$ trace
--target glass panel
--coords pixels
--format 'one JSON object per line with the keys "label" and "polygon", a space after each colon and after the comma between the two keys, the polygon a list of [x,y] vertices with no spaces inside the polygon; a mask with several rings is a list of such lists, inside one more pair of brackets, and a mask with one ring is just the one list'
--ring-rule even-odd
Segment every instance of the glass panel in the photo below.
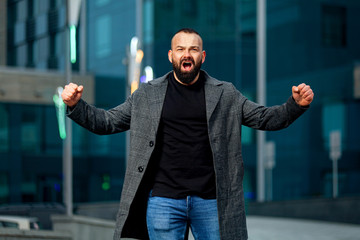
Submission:
{"label": "glass panel", "polygon": [[32,202],[36,201],[37,190],[36,181],[36,175],[33,173],[24,172],[22,178],[21,191],[22,197],[22,201],[25,202]]}
{"label": "glass panel", "polygon": [[17,15],[18,19],[16,20],[21,21],[25,21],[27,17],[27,12],[28,2],[26,1],[19,1],[17,4]]}
{"label": "glass panel", "polygon": [[35,15],[41,14],[42,13],[46,13],[49,8],[50,2],[47,0],[33,0],[34,2],[34,7]]}
{"label": "glass panel", "polygon": [[61,184],[62,184],[60,176],[54,175],[48,175],[42,174],[44,175],[37,175],[37,192],[39,200],[39,201],[44,202],[61,202],[62,200],[62,195]]}
{"label": "glass panel", "polygon": [[104,15],[99,17],[96,21],[96,54],[98,58],[102,58],[107,56],[110,54],[111,50],[111,19],[110,15]]}
{"label": "glass panel", "polygon": [[23,108],[22,114],[21,135],[21,146],[23,151],[38,152],[39,152],[40,148],[40,135],[41,137],[40,130],[41,123],[40,118],[41,114],[37,114],[39,109],[35,107],[29,106],[27,106]]}
{"label": "glass panel", "polygon": [[26,66],[27,56],[27,45],[22,45],[16,48],[16,52],[17,66],[25,67]]}
{"label": "glass panel", "polygon": [[339,130],[341,131],[341,135],[342,141],[345,137],[345,120],[346,122],[345,113],[346,115],[345,106],[343,103],[337,103],[335,104],[329,104],[324,106],[323,111],[322,117],[323,137],[325,145],[325,149],[329,150],[329,142],[330,132],[334,130]]}
{"label": "glass panel", "polygon": [[[254,135],[255,131],[253,129],[242,125],[242,136],[241,141],[242,139],[242,144],[246,145],[250,145],[253,144]],[[246,96],[249,100],[254,101],[254,97],[251,93],[247,92],[243,92],[244,96]]]}
{"label": "glass panel", "polygon": [[322,41],[324,46],[328,46],[337,47],[346,46],[346,10],[344,7],[330,6],[326,5],[322,7]]}
{"label": "glass panel", "polygon": [[144,19],[143,23],[144,29],[144,43],[149,44],[153,43],[154,39],[154,2],[152,1],[145,1],[144,4]]}
{"label": "glass panel", "polygon": [[109,0],[96,0],[96,6],[99,7],[106,5],[111,1]]}
{"label": "glass panel", "polygon": [[183,13],[188,16],[195,17],[197,16],[197,12],[198,8],[197,5],[197,1],[188,1],[190,0],[185,1],[183,0],[181,4],[182,9],[182,13]]}
{"label": "glass panel", "polygon": [[0,204],[7,203],[9,195],[9,187],[8,178],[8,174],[4,173],[0,173]]}
{"label": "glass panel", "polygon": [[[73,134],[73,152],[74,156],[80,156],[83,154],[87,153],[87,149],[89,144],[90,139],[92,138],[92,134],[87,131],[87,130],[76,124],[72,124]],[[94,148],[97,149],[97,147]]]}
{"label": "glass panel", "polygon": [[94,135],[91,139],[90,151],[92,155],[105,156],[111,151],[109,149],[110,145],[110,137],[109,135],[101,136]]}
{"label": "glass panel", "polygon": [[14,45],[18,45],[24,43],[25,40],[26,26],[25,22],[18,22],[16,23],[15,24],[15,32]]}
{"label": "glass panel", "polygon": [[63,54],[64,54],[65,49],[64,48],[63,44],[62,44],[64,40],[65,39],[64,34],[63,32],[58,32],[57,34],[56,32],[55,39],[55,55],[57,56]]}
{"label": "glass panel", "polygon": [[8,151],[9,145],[9,118],[7,110],[4,104],[0,104],[0,152],[4,152]]}

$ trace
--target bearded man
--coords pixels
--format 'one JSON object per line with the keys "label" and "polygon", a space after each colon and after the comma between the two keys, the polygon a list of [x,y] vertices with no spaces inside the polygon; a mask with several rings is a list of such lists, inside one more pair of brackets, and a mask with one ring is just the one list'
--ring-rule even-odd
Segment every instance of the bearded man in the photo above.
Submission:
{"label": "bearded man", "polygon": [[244,172],[241,148],[241,125],[263,130],[279,130],[287,127],[308,109],[314,95],[312,89],[304,83],[292,87],[292,95],[285,104],[269,107],[262,106],[248,100],[230,83],[214,79],[200,68],[206,57],[201,36],[194,30],[186,28],[178,31],[172,39],[168,57],[173,66],[173,70],[162,77],[141,85],[124,103],[108,111],[89,105],[81,99],[83,87],[72,83],[66,86],[62,94],[63,101],[68,105],[68,116],[83,127],[97,134],[111,134],[130,130],[130,150],[115,231],[114,239],[128,238],[161,240],[184,239],[189,225],[195,239],[214,240],[246,240],[247,236],[242,180]]}

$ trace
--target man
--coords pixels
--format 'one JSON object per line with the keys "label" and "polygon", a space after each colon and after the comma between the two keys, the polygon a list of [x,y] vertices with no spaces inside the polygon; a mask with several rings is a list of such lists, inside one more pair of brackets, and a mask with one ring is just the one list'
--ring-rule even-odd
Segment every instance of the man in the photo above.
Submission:
{"label": "man", "polygon": [[200,35],[192,29],[180,29],[172,39],[168,57],[173,66],[173,71],[146,84],[142,84],[124,103],[108,111],[86,104],[81,98],[83,87],[72,83],[66,86],[62,94],[63,101],[68,105],[68,116],[82,126],[97,134],[111,134],[131,129],[130,151],[118,215],[114,239],[126,238],[149,239],[183,239],[188,225],[196,239],[207,239],[240,240],[247,239],[247,235],[242,182],[244,170],[241,149],[241,124],[260,130],[277,130],[287,127],[307,109],[312,101],[314,95],[309,85],[301,84],[292,88],[292,95],[285,104],[280,106],[264,107],[248,100],[230,83],[216,80],[200,69],[206,55]]}

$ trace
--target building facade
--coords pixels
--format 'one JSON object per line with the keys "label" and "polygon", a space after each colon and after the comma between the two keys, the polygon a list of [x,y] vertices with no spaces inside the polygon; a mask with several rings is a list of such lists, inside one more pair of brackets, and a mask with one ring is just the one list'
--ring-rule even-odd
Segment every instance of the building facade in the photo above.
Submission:
{"label": "building facade", "polygon": [[[56,110],[53,98],[57,87],[66,85],[66,0],[47,1],[39,0],[22,0],[18,1],[2,0],[0,4],[1,8],[0,29],[1,33],[0,48],[0,94],[0,204],[55,202],[63,202],[63,173],[62,167],[63,141],[60,137]],[[124,172],[125,160],[124,135],[104,137],[93,135],[73,123],[73,195],[75,203],[79,202],[100,201],[118,199],[121,191]],[[83,56],[88,52],[91,58],[92,51],[86,49],[92,47],[91,41],[86,41],[91,45],[86,45],[83,39],[87,34],[93,34],[92,28],[84,33],[87,22],[86,18],[80,17],[77,35],[77,62],[71,65],[72,71],[72,81],[85,86],[84,99],[93,105],[100,96],[110,97],[104,101],[97,101],[100,106],[109,108],[114,104],[112,100],[123,101],[126,91],[122,85],[125,78],[124,71],[119,75],[109,74],[105,71],[96,74],[97,69],[89,63]],[[117,92],[105,93],[105,84],[114,86]],[[81,15],[86,15],[86,9],[93,7],[90,2],[89,6],[84,5]],[[119,56],[117,60],[117,66],[124,67],[121,61],[124,56]],[[102,1],[93,2],[101,10]]]}
{"label": "building facade", "polygon": [[[291,87],[304,82],[311,85],[315,93],[315,99],[309,111],[286,130],[267,133],[266,141],[275,143],[275,167],[265,172],[266,200],[282,200],[332,196],[332,162],[329,156],[330,146],[329,139],[332,131],[337,130],[341,132],[342,155],[338,164],[339,184],[339,196],[351,196],[360,194],[360,188],[354,183],[360,180],[360,145],[359,128],[356,123],[359,119],[359,68],[360,48],[357,43],[360,39],[359,28],[360,23],[358,14],[360,3],[356,1],[321,0],[317,1],[281,0],[267,2],[266,18],[267,48],[266,57],[267,105],[282,104],[291,94]],[[166,53],[170,47],[170,40],[174,32],[183,27],[192,27],[202,35],[207,56],[203,68],[212,76],[232,83],[249,98],[256,101],[256,1],[215,0],[205,1],[144,0],[144,35],[145,61],[155,69],[155,75],[160,76],[171,69]],[[244,185],[247,197],[252,200],[256,199],[256,138],[255,131],[243,127],[243,150],[245,166],[245,178]]]}
{"label": "building facade", "polygon": [[[277,132],[268,132],[266,140],[275,144],[275,167],[266,171],[266,195],[268,200],[300,199],[318,197],[332,197],[332,163],[329,157],[329,135],[334,130],[341,130],[342,155],[338,163],[339,175],[339,196],[360,195],[360,187],[355,183],[360,181],[360,129],[357,123],[360,117],[360,47],[359,18],[360,2],[353,0],[346,1],[334,0],[302,1],[298,0],[267,1],[267,105],[283,104],[290,95],[292,86],[304,82],[311,85],[315,93],[315,99],[309,111],[287,129]],[[83,7],[78,29],[86,33],[78,35],[78,62],[72,66],[75,80],[85,85],[88,101],[101,108],[112,108],[125,100],[127,87],[126,51],[140,21],[142,29],[141,46],[144,51],[143,66],[152,66],[156,78],[172,70],[167,57],[172,35],[182,27],[192,27],[202,35],[207,56],[203,69],[218,79],[232,82],[242,93],[252,100],[256,101],[256,0],[203,0],[191,1],[161,0],[123,1],[107,0],[88,0]],[[62,141],[59,137],[55,108],[51,98],[57,86],[65,82],[65,52],[66,0],[0,0],[0,204],[35,202],[62,202]],[[74,202],[118,201],[120,195],[126,162],[126,133],[109,136],[96,136],[73,124],[74,186]],[[245,165],[244,186],[247,198],[251,201],[256,199],[256,131],[243,127],[243,150]],[[136,10],[141,2],[141,19]],[[80,41],[82,35],[86,42]]]}

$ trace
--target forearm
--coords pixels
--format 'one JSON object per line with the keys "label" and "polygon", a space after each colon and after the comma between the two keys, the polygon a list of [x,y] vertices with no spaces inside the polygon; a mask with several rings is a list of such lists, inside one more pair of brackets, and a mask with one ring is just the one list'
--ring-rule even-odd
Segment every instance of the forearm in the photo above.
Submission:
{"label": "forearm", "polygon": [[110,110],[104,110],[88,104],[85,101],[81,100],[72,108],[67,107],[67,116],[77,123],[81,126],[85,128],[94,133],[102,135],[111,134],[128,130],[130,125],[130,115],[125,113],[129,112],[128,111],[127,103],[122,104],[117,107]]}
{"label": "forearm", "polygon": [[279,130],[288,127],[292,123],[306,111],[310,107],[302,107],[297,104],[291,96],[287,102],[281,105],[274,106],[270,107],[265,107],[257,104],[250,101],[245,101],[243,109],[244,113],[244,117],[243,121],[244,125],[257,129],[264,130]]}

